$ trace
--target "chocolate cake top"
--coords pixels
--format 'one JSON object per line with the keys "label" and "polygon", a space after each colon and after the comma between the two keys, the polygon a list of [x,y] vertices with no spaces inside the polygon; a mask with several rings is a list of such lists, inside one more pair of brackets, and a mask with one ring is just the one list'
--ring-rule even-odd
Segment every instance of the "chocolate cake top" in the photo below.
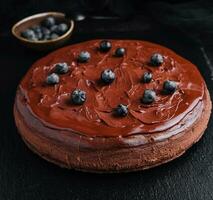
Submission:
{"label": "chocolate cake top", "polygon": [[38,61],[33,65],[21,82],[20,88],[26,99],[30,111],[47,126],[62,129],[69,129],[77,133],[90,136],[100,136],[107,137],[124,136],[141,133],[146,134],[150,134],[154,132],[160,132],[169,129],[178,124],[194,109],[200,110],[204,92],[204,82],[197,68],[191,63],[185,59],[177,55],[172,51],[159,45],[143,41],[129,40],[111,40],[105,41],[97,40],[93,40],[63,48],[52,53]]}

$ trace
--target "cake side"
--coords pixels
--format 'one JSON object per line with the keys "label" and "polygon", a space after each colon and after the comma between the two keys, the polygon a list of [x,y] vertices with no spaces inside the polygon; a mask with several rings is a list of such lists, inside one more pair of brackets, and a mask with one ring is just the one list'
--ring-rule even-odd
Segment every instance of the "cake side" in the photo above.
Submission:
{"label": "cake side", "polygon": [[[138,145],[137,144],[128,147],[125,145],[119,148],[121,142],[113,137],[111,142],[114,142],[114,148],[106,149],[107,141],[111,138],[106,138],[106,146],[102,145],[102,149],[95,150],[96,146],[90,149],[89,147],[85,148],[83,144],[83,140],[80,136],[68,145],[65,142],[46,137],[37,131],[32,129],[26,124],[18,110],[16,104],[14,106],[14,113],[16,124],[23,139],[30,149],[45,159],[62,167],[84,171],[101,173],[133,171],[150,168],[165,163],[178,157],[183,154],[186,150],[200,139],[206,129],[211,112],[212,105],[207,88],[205,94],[206,98],[203,105],[205,105],[201,114],[194,124],[178,134],[160,142],[154,142],[144,145]],[[124,145],[127,138],[129,137],[123,139]]]}

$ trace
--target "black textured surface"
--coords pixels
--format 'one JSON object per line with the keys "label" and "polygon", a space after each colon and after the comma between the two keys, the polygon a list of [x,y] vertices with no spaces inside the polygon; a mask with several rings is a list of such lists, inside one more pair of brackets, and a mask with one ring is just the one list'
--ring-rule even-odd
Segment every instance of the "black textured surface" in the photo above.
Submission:
{"label": "black textured surface", "polygon": [[[21,46],[7,33],[1,38],[0,53],[1,72],[0,85],[0,121],[1,125],[0,134],[0,200],[60,200],[77,199],[81,200],[110,199],[132,200],[136,199],[153,200],[213,200],[213,147],[212,143],[213,139],[213,126],[212,119],[204,136],[199,143],[195,145],[180,158],[167,164],[145,171],[123,174],[109,174],[101,175],[84,173],[71,170],[62,169],[47,162],[35,155],[25,146],[20,137],[15,126],[12,111],[16,88],[21,78],[32,64],[36,60],[47,53],[38,53],[27,49]],[[202,73],[213,96],[213,87],[208,66],[202,52],[199,46],[188,38],[182,33],[170,28],[157,27],[142,17],[128,22],[110,21],[86,21],[76,24],[76,28],[70,43],[75,43],[89,39],[102,38],[116,38],[143,39],[162,44],[174,50],[181,55],[187,58],[197,65]],[[210,58],[213,58],[212,50],[210,48],[209,54]]]}

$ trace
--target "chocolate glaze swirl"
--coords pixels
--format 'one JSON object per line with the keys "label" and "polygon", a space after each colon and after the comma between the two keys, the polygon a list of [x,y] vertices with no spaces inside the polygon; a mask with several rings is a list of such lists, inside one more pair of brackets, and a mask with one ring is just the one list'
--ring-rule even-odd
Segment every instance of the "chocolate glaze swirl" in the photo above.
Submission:
{"label": "chocolate glaze swirl", "polygon": [[[190,62],[177,55],[172,51],[162,46],[143,41],[129,40],[110,40],[112,44],[112,48],[108,53],[103,53],[98,50],[100,40],[94,40],[75,45],[69,46],[54,52],[43,58],[35,63],[23,79],[20,85],[21,92],[26,99],[29,110],[46,126],[61,129],[71,130],[77,133],[90,136],[101,136],[105,137],[122,136],[126,136],[140,133],[147,134],[151,134],[155,132],[160,132],[171,128],[180,122],[184,117],[198,106],[202,102],[204,93],[204,82],[197,68]],[[45,85],[45,78],[54,70],[54,64],[59,62],[67,62],[70,66],[70,71],[66,74],[60,76],[60,83],[53,86]],[[76,87],[87,92],[87,101],[82,105],[73,105],[70,101],[70,94]],[[164,95],[161,93],[164,80],[172,80],[178,82],[178,89],[173,95]],[[157,98],[155,102],[149,105],[143,105],[140,100],[145,89],[152,89],[156,91]],[[115,81],[109,85],[103,85],[100,81],[101,72],[107,68],[112,69],[116,75]],[[114,108],[120,103],[128,105],[129,112],[127,116],[120,118],[113,115]],[[164,57],[164,63],[159,67],[152,67],[149,63],[150,58],[153,53],[161,53]],[[91,59],[86,63],[80,63],[76,62],[78,54],[82,51],[88,51],[91,55]],[[141,77],[145,71],[152,72],[153,76],[151,83],[141,83]],[[125,47],[126,53],[124,57],[115,57],[114,52],[117,47]]]}

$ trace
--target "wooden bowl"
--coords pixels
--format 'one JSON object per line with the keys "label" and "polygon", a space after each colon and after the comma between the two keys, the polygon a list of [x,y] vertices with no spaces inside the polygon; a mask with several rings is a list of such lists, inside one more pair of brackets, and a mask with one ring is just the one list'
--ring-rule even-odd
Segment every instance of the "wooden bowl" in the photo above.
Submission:
{"label": "wooden bowl", "polygon": [[[41,13],[33,15],[23,19],[15,24],[12,28],[12,34],[24,45],[32,49],[41,51],[45,51],[55,49],[62,46],[63,45],[68,41],[73,31],[74,26],[74,22],[75,21],[66,19],[64,13],[56,12],[43,12],[45,13]],[[68,28],[67,32],[55,39],[49,40],[44,40],[34,41],[28,40],[25,38],[21,36],[21,32],[35,25],[40,25],[41,21],[50,16],[53,16],[58,22],[62,22],[68,24]]]}

